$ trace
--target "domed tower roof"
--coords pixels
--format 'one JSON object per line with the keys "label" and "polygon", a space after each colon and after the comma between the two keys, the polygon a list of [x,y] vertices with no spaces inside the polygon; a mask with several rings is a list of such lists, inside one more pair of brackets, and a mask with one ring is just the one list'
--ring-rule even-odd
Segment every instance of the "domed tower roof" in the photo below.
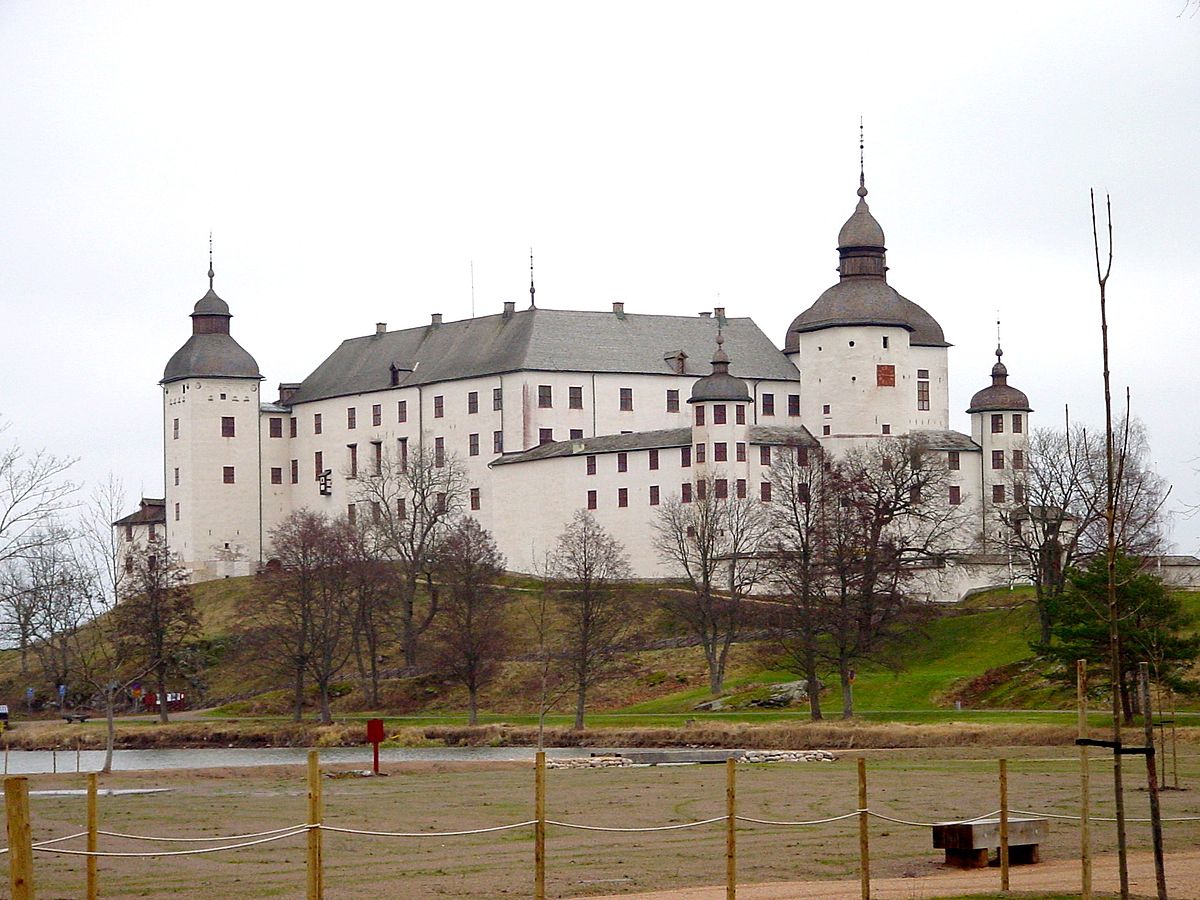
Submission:
{"label": "domed tower roof", "polygon": [[914,346],[948,347],[941,327],[926,310],[901,295],[886,282],[886,249],[883,229],[871,212],[866,201],[865,177],[860,169],[859,200],[853,213],[839,231],[838,244],[840,281],[821,295],[816,302],[793,321],[786,335],[785,352],[799,351],[799,334],[845,325],[868,325],[900,327],[910,331],[910,343]]}
{"label": "domed tower roof", "polygon": [[192,314],[193,334],[167,363],[161,384],[196,377],[219,377],[261,379],[261,374],[254,358],[231,337],[229,321],[232,317],[227,303],[216,294],[213,287],[214,275],[210,256],[209,279],[209,290],[195,305]]}
{"label": "domed tower roof", "polygon": [[1009,411],[1032,412],[1027,396],[1021,391],[1007,384],[1007,369],[1001,360],[1003,352],[998,344],[996,351],[997,360],[992,369],[992,384],[976,393],[971,400],[967,413]]}
{"label": "domed tower roof", "polygon": [[695,382],[688,403],[717,401],[740,402],[752,402],[745,380],[729,374],[729,358],[723,348],[724,336],[718,331],[717,340],[717,348],[712,361],[712,373],[702,377]]}

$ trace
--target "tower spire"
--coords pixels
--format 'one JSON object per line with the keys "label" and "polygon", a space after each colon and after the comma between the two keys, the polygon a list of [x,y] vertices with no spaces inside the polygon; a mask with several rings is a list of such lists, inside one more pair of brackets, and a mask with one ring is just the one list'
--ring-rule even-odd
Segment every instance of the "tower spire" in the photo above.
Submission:
{"label": "tower spire", "polygon": [[212,233],[210,229],[209,242],[209,266],[207,275],[210,283],[209,287],[210,291],[213,290],[214,277],[213,262],[213,248]]}
{"label": "tower spire", "polygon": [[864,135],[863,117],[860,116],[860,184],[857,193],[859,197],[865,197],[868,193],[865,187],[865,166],[864,162],[865,158],[864,151],[865,144]]}
{"label": "tower spire", "polygon": [[530,295],[530,308],[532,309],[536,308],[535,298],[534,271],[533,250],[531,246],[530,251],[530,287],[529,291]]}
{"label": "tower spire", "polygon": [[1001,358],[1003,354],[1001,338],[1001,321],[998,314],[996,325],[997,327],[997,347],[995,353],[997,360],[997,364],[1001,364]]}

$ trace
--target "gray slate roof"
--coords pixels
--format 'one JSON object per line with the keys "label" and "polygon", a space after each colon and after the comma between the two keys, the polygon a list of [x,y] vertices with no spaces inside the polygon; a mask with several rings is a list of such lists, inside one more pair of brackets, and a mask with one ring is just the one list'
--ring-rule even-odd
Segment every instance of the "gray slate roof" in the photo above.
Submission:
{"label": "gray slate roof", "polygon": [[157,498],[141,498],[138,510],[112,523],[115,526],[161,524],[166,523],[165,500]]}
{"label": "gray slate roof", "polygon": [[910,432],[911,440],[931,450],[981,451],[981,447],[968,435],[952,430],[915,430]]}
{"label": "gray slate roof", "polygon": [[847,277],[825,291],[810,308],[801,313],[792,323],[787,333],[786,350],[799,349],[799,333],[831,327],[849,325],[869,325],[902,327],[910,330],[910,343],[915,346],[948,347],[941,326],[926,310],[901,295],[882,278],[870,276]]}
{"label": "gray slate roof", "polygon": [[193,334],[167,363],[161,383],[167,383],[190,377],[227,377],[261,379],[261,375],[255,359],[228,334],[220,333]]}
{"label": "gray slate roof", "polygon": [[[303,383],[291,400],[296,403],[390,388],[392,364],[399,368],[399,386],[412,386],[522,370],[546,371],[672,374],[675,352],[682,350],[689,358],[686,374],[707,375],[715,343],[718,321],[714,318],[542,309],[528,309],[505,316],[501,314],[352,338],[343,342]],[[800,379],[796,369],[750,318],[725,318],[723,330],[734,373],[742,377],[792,381]]]}

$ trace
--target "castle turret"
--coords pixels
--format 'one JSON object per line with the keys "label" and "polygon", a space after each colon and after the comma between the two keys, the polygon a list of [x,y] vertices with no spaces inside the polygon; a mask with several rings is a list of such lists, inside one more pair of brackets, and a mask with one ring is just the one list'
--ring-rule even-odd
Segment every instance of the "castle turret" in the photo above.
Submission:
{"label": "castle turret", "polygon": [[210,249],[209,290],[193,307],[191,336],[167,363],[162,380],[164,411],[166,530],[170,548],[198,579],[247,574],[256,570],[261,555],[260,498],[259,382],[263,379],[254,358],[231,337],[229,305],[215,293]]}
{"label": "castle turret", "polygon": [[971,415],[972,437],[981,448],[981,493],[984,535],[989,540],[1003,540],[1003,520],[1007,513],[1025,504],[1026,462],[1028,450],[1029,415],[1032,411],[1025,393],[1008,384],[1008,370],[1002,361],[1003,349],[998,345],[995,352],[996,360],[991,372],[992,384],[973,395],[967,412]]}
{"label": "castle turret", "polygon": [[753,401],[744,380],[729,373],[730,360],[723,348],[724,336],[718,331],[717,348],[712,360],[712,373],[695,381],[688,402],[693,408],[692,434],[694,471],[699,499],[703,499],[703,491],[712,490],[718,500],[728,496],[746,496],[748,480],[749,423],[752,418],[747,411],[753,409]]}

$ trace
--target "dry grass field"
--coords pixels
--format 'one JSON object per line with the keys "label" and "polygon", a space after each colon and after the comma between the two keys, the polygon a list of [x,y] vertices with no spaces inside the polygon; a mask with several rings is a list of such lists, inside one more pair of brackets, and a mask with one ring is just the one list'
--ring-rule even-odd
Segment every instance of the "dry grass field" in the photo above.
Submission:
{"label": "dry grass field", "polygon": [[[1072,814],[1077,804],[1077,760],[1067,748],[1020,747],[1001,751],[962,748],[867,751],[870,806],[897,818],[926,821],[978,815],[997,808],[997,756],[1008,756],[1012,807]],[[531,828],[470,837],[401,839],[325,834],[325,880],[328,898],[531,896],[533,847]],[[392,765],[387,779],[324,779],[326,823],[344,827],[408,831],[470,829],[529,819],[534,814],[531,766],[461,764]],[[102,778],[102,787],[167,787],[168,793],[101,797],[101,829],[154,835],[201,836],[252,832],[304,822],[306,805],[303,769],[200,770],[193,773],[123,773]],[[642,836],[548,829],[547,888],[552,897],[605,895],[720,884],[724,874],[724,838],[721,824]],[[717,765],[602,770],[552,770],[547,773],[548,818],[614,827],[672,824],[718,816],[724,813],[724,768]],[[272,844],[205,856],[101,861],[102,894],[125,897],[292,897],[304,895],[304,838],[296,837]],[[746,825],[739,830],[738,869],[741,883],[854,878],[857,872],[857,828],[853,820],[807,829]],[[812,819],[855,809],[855,753],[844,753],[833,763],[745,765],[738,767],[739,812],[762,819]],[[879,878],[920,876],[943,871],[928,830],[874,820],[871,826],[873,871]],[[35,841],[78,831],[85,816],[81,796],[32,796],[31,803]],[[82,859],[37,853],[35,879],[39,897],[75,897],[83,893]],[[1070,823],[1054,822],[1042,856],[1051,861],[1077,858],[1077,829]],[[1110,769],[1098,755],[1093,765],[1094,815],[1112,814]],[[1129,816],[1146,815],[1143,768],[1139,760],[1127,765]],[[1164,815],[1200,815],[1199,789],[1164,793]],[[1194,849],[1200,838],[1200,822],[1167,825],[1167,851]],[[83,787],[81,775],[31,777],[31,791]],[[1182,783],[1192,787],[1200,778],[1200,757],[1181,758]],[[1114,850],[1113,828],[1096,826],[1096,853]],[[143,850],[165,847],[104,838],[100,849]],[[1133,849],[1149,848],[1149,826],[1133,824],[1130,831]],[[7,857],[2,857],[0,873],[7,880]]]}

